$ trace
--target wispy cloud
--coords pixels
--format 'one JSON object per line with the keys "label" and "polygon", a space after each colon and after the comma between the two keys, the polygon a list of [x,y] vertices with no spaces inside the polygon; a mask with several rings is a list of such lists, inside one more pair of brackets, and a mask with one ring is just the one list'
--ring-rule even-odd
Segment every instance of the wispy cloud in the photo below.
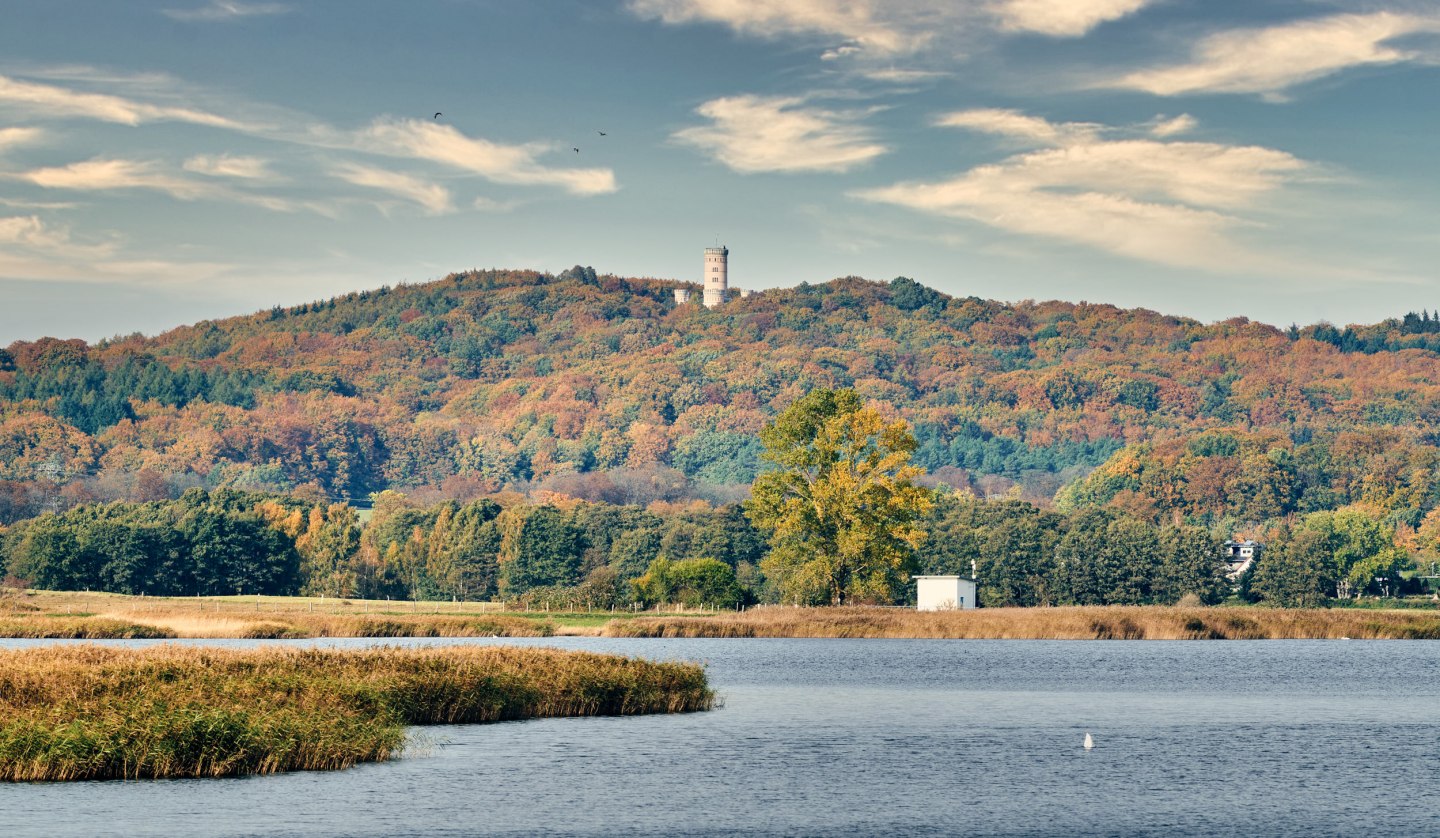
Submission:
{"label": "wispy cloud", "polygon": [[0,129],[0,154],[17,147],[36,144],[43,138],[44,133],[41,129],[30,127],[9,127]]}
{"label": "wispy cloud", "polygon": [[165,9],[161,12],[172,19],[189,22],[218,22],[242,19],[252,17],[284,14],[293,10],[288,4],[270,2],[262,3],[245,3],[234,0],[213,0],[208,6],[179,9]]}
{"label": "wispy cloud", "polygon": [[738,172],[843,172],[865,163],[887,152],[887,147],[873,140],[872,132],[857,122],[866,112],[829,110],[806,105],[803,97],[772,97],[743,95],[710,100],[696,109],[697,113],[711,120],[711,124],[683,129],[672,134],[674,140],[695,147]]}
{"label": "wispy cloud", "polygon": [[1075,37],[1084,35],[1099,25],[1128,16],[1151,4],[1155,0],[999,0],[990,7],[1003,30],[1017,32],[1030,32],[1056,37]]}
{"label": "wispy cloud", "polygon": [[934,122],[939,127],[955,127],[1010,138],[1031,145],[1066,145],[1094,141],[1102,126],[1090,123],[1053,123],[1047,120],[1010,109],[974,109],[940,115]]}
{"label": "wispy cloud", "polygon": [[159,164],[149,161],[96,158],[63,166],[40,168],[17,174],[12,177],[46,188],[83,191],[98,191],[122,189],[146,189],[160,191],[183,200],[193,200],[204,195],[210,186],[165,173]]}
{"label": "wispy cloud", "polygon": [[940,79],[950,76],[948,72],[928,70],[908,69],[889,67],[862,70],[859,74],[863,78],[878,82],[897,84],[913,84]]}
{"label": "wispy cloud", "polygon": [[209,176],[241,179],[246,180],[274,180],[276,177],[269,167],[269,162],[261,157],[222,155],[196,155],[186,160],[182,167],[186,171]]}
{"label": "wispy cloud", "polygon": [[557,186],[575,195],[595,195],[613,192],[617,189],[613,171],[606,168],[575,168],[547,167],[536,161],[539,155],[559,148],[550,144],[508,145],[466,136],[451,126],[416,120],[377,120],[367,128],[341,140],[360,150],[384,155],[431,161],[481,176],[495,183]]}
{"label": "wispy cloud", "polygon": [[[233,104],[228,110],[264,114],[259,119],[239,118],[176,104],[186,95],[201,95],[164,76],[122,77],[81,66],[47,70],[54,78],[73,79],[85,85],[118,88],[133,95],[78,90],[70,86],[0,76],[0,110],[8,107],[34,119],[76,117],[127,125],[161,121],[180,121],[226,129],[285,147],[320,148],[352,154],[378,155],[442,165],[507,185],[556,187],[575,195],[586,196],[612,193],[618,188],[611,168],[547,165],[542,156],[569,150],[552,142],[505,144],[463,134],[451,125],[415,120],[379,119],[360,129],[336,127],[297,113]],[[185,171],[210,177],[249,180],[277,179],[269,168],[271,162],[258,157],[220,154],[194,154],[182,165]],[[212,196],[233,195],[253,204],[261,200],[243,193],[222,193],[187,180],[158,180],[135,164],[106,166],[90,161],[73,165],[86,177],[123,173],[145,181],[137,187],[158,189],[179,197],[204,192]],[[38,128],[0,128],[0,149],[36,140]],[[45,178],[65,180],[56,169],[42,174]],[[277,207],[286,203],[266,199]]]}
{"label": "wispy cloud", "polygon": [[161,162],[108,158],[95,158],[62,166],[41,168],[2,176],[10,179],[29,183],[48,189],[93,192],[124,190],[145,190],[159,192],[182,201],[210,200],[246,204],[277,212],[311,211],[324,215],[333,215],[333,210],[327,203],[315,201],[296,201],[229,188],[213,181],[189,178],[171,171]]}
{"label": "wispy cloud", "polygon": [[930,39],[930,34],[905,25],[902,20],[925,8],[934,10],[936,4],[914,2],[910,0],[891,0],[890,7],[902,21],[887,21],[876,3],[866,0],[791,0],[784,2],[769,0],[631,0],[630,9],[642,17],[660,20],[668,25],[704,22],[722,24],[742,34],[763,37],[794,35],[818,35],[843,39],[855,48],[886,55],[912,51]]}
{"label": "wispy cloud", "polygon": [[914,52],[970,34],[992,32],[1035,33],[1056,37],[1080,37],[1101,24],[1132,14],[1156,0],[781,0],[630,0],[629,9],[638,16],[671,24],[711,23],[726,26],[739,34],[767,38],[809,36],[842,41],[821,54],[827,61],[852,56],[884,58]]}
{"label": "wispy cloud", "polygon": [[1198,125],[1197,119],[1188,114],[1182,114],[1173,118],[1159,117],[1152,123],[1150,130],[1152,136],[1160,138],[1167,138],[1192,132]]}
{"label": "wispy cloud", "polygon": [[1244,247],[1232,238],[1235,230],[1255,223],[1238,213],[1255,208],[1262,198],[1305,174],[1309,165],[1287,153],[1262,147],[1133,138],[1104,139],[1098,126],[1083,123],[1042,125],[1006,111],[981,111],[948,115],[943,124],[976,129],[1013,138],[1028,137],[1040,148],[936,182],[909,182],[855,193],[865,200],[894,204],[937,215],[969,219],[1011,232],[1076,243],[1136,259],[1182,267],[1219,269],[1266,264],[1267,258]]}
{"label": "wispy cloud", "polygon": [[113,243],[81,243],[73,239],[68,228],[51,226],[36,215],[0,217],[0,246],[17,246],[39,253],[52,255],[63,252],[75,257],[94,258],[111,255],[114,250]]}
{"label": "wispy cloud", "polygon": [[336,167],[334,171],[335,176],[351,184],[385,191],[420,205],[430,214],[435,215],[451,212],[453,208],[450,192],[443,187],[408,174],[358,164],[348,163]]}
{"label": "wispy cloud", "polygon": [[241,131],[252,129],[242,122],[197,109],[144,102],[111,94],[79,91],[60,86],[22,80],[0,75],[0,105],[22,110],[27,116],[80,117],[133,126],[155,121],[177,121]]}
{"label": "wispy cloud", "polygon": [[1278,97],[1291,87],[1359,66],[1394,64],[1435,58],[1419,49],[1402,47],[1393,42],[1411,35],[1440,32],[1440,16],[1409,14],[1384,11],[1365,14],[1344,14],[1285,23],[1268,27],[1221,32],[1200,40],[1187,63],[1135,71],[1106,82],[1100,86],[1140,90],[1165,96],[1193,93],[1249,93]]}

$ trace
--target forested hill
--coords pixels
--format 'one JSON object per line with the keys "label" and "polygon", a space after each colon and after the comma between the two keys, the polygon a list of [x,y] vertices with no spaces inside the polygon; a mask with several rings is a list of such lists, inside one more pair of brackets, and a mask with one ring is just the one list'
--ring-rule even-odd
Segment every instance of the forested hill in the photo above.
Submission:
{"label": "forested hill", "polygon": [[758,468],[758,430],[768,418],[811,387],[849,387],[911,421],[920,443],[918,462],[950,483],[995,495],[1018,483],[1031,498],[1047,498],[1104,463],[1103,469],[1061,494],[1063,504],[1112,503],[1157,518],[1178,509],[1188,516],[1260,518],[1365,500],[1414,523],[1437,503],[1435,431],[1440,415],[1440,322],[1423,313],[1369,327],[1280,329],[1239,319],[1215,324],[1098,304],[999,302],[946,296],[904,278],[886,284],[850,279],[762,293],[715,310],[674,302],[672,282],[602,276],[578,267],[558,276],[516,271],[468,272],[423,285],[390,288],[98,344],[46,339],[0,349],[0,521],[87,498],[153,500],[199,485],[286,491],[318,497],[361,498],[384,488],[469,496],[518,485],[614,502],[692,494],[732,497]]}

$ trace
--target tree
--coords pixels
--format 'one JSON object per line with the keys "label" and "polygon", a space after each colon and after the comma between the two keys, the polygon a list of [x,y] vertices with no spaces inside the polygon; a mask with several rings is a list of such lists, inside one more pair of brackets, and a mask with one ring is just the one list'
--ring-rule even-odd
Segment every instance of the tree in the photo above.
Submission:
{"label": "tree", "polygon": [[735,570],[729,565],[711,558],[701,558],[672,562],[662,557],[655,560],[644,575],[633,582],[637,598],[646,605],[674,603],[688,607],[733,608],[744,600],[744,593],[737,581]]}
{"label": "tree", "polygon": [[557,585],[572,585],[580,580],[580,535],[565,519],[564,512],[552,506],[512,508],[500,514],[497,520],[501,537],[498,559],[499,567],[499,588],[502,595],[517,596],[534,587]]}
{"label": "tree", "polygon": [[915,549],[925,537],[918,520],[931,508],[931,493],[911,483],[923,470],[909,463],[917,444],[905,421],[888,422],[874,409],[865,408],[854,390],[816,389],[794,403],[760,431],[765,460],[776,467],[757,476],[745,508],[755,526],[770,539],[771,551],[761,566],[789,600],[842,605],[851,601],[894,602],[901,596],[915,565]]}
{"label": "tree", "polygon": [[1330,574],[1333,560],[1323,535],[1313,530],[1301,528],[1292,531],[1286,526],[1271,543],[1266,551],[1256,563],[1249,589],[1267,604],[1283,607],[1315,607],[1324,603],[1327,591],[1333,586],[1333,578]]}
{"label": "tree", "polygon": [[1172,605],[1188,594],[1194,593],[1204,604],[1215,604],[1222,600],[1229,589],[1228,581],[1225,577],[1221,541],[1204,528],[1183,525],[1163,527],[1160,531],[1160,565],[1153,587],[1154,601]]}

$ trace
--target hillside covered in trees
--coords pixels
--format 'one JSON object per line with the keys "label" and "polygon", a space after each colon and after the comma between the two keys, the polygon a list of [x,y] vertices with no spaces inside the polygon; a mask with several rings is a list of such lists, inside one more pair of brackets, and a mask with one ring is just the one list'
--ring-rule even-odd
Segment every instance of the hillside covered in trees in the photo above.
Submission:
{"label": "hillside covered in trees", "polygon": [[89,502],[174,500],[189,488],[232,488],[293,495],[313,501],[361,501],[390,488],[430,503],[514,490],[623,505],[705,498],[717,506],[740,499],[759,468],[758,430],[787,405],[814,387],[851,387],[884,412],[910,421],[919,444],[915,459],[935,480],[985,496],[1012,494],[1065,509],[1107,505],[1156,524],[1260,521],[1366,503],[1401,527],[1417,528],[1440,500],[1436,435],[1440,414],[1440,322],[1424,312],[1374,326],[1278,328],[1239,319],[1215,324],[1091,303],[1003,303],[944,295],[904,278],[881,284],[853,278],[770,291],[711,310],[673,301],[674,282],[601,276],[579,267],[557,276],[517,271],[480,271],[176,329],[158,337],[22,342],[0,351],[0,524]]}

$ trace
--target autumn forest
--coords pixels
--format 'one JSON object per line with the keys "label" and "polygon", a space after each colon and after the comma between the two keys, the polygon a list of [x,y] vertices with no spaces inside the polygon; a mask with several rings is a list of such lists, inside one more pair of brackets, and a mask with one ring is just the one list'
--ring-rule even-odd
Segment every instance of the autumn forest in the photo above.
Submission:
{"label": "autumn forest", "polygon": [[[881,416],[909,423],[923,486],[940,488],[926,531],[948,535],[920,553],[921,569],[981,572],[987,604],[1214,601],[1231,594],[1214,561],[1222,539],[1245,536],[1269,541],[1270,566],[1240,593],[1281,604],[1310,604],[1415,575],[1440,546],[1440,318],[1423,311],[1374,325],[1273,327],[1240,319],[1211,324],[1111,305],[951,298],[904,277],[883,284],[852,278],[765,292],[715,309],[674,302],[675,282],[607,276],[580,265],[557,276],[523,271],[476,271],[176,329],[156,337],[18,342],[0,351],[0,540],[12,579],[32,583],[157,592],[264,590],[431,597],[511,595],[568,602],[685,600],[726,605],[781,596],[760,570],[766,546],[740,505],[763,466],[760,429],[814,388],[849,388]],[[263,571],[185,564],[220,531],[264,559]]]}

